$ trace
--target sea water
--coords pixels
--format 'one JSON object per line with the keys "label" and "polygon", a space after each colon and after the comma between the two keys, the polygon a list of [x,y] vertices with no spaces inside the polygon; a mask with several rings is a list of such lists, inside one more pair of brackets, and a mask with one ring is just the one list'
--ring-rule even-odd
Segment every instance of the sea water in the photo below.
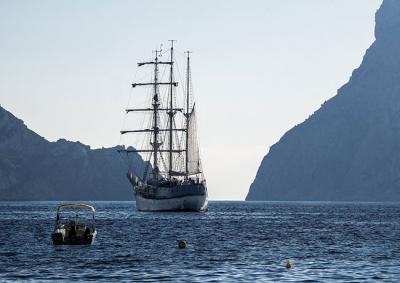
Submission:
{"label": "sea water", "polygon": [[[116,281],[159,282],[163,281],[178,282],[356,282],[364,281],[400,282],[400,203],[251,202],[210,202],[208,213],[149,213],[136,211],[135,202],[90,202],[97,210],[96,226],[98,234],[92,246],[53,246],[51,238],[56,208],[60,202],[0,202],[0,281],[76,281],[111,282]],[[178,249],[179,239],[187,240],[187,249]],[[285,267],[287,259],[291,262],[291,269]]]}

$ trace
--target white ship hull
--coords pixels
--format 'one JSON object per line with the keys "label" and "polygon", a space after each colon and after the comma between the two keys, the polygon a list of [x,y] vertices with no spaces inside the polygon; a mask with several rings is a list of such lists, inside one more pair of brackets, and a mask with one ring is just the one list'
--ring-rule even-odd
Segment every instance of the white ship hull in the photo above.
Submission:
{"label": "white ship hull", "polygon": [[153,199],[145,198],[140,195],[136,194],[136,206],[139,211],[207,211],[208,207],[208,199],[207,195],[190,195],[181,197],[164,199]]}

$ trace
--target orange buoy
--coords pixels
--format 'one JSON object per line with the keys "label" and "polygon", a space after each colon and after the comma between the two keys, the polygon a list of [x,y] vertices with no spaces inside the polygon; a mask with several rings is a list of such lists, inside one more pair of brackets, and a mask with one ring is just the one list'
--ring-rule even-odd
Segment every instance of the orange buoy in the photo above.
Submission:
{"label": "orange buoy", "polygon": [[179,240],[178,242],[178,246],[181,250],[182,249],[186,248],[187,244],[188,243],[184,240]]}
{"label": "orange buoy", "polygon": [[292,267],[291,261],[290,263],[290,260],[287,260],[285,266],[288,270],[289,269]]}

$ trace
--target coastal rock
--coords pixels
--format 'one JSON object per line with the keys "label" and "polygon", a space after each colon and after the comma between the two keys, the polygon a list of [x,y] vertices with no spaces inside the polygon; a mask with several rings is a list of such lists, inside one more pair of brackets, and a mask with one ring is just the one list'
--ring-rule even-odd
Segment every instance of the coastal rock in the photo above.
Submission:
{"label": "coastal rock", "polygon": [[348,83],[338,90],[337,95],[329,100],[317,111],[301,124],[291,129],[273,146],[263,160],[245,200],[323,201],[400,201],[400,0],[385,0],[376,15],[375,41],[367,51],[359,68],[354,71]]}
{"label": "coastal rock", "polygon": [[[126,177],[128,163],[126,159],[117,152],[118,147],[99,149],[90,149],[90,147],[79,142],[73,142],[62,139],[55,142],[48,141],[31,130],[20,120],[0,106],[0,200],[63,200],[67,201],[88,200],[133,200],[132,188]],[[143,160],[136,154],[132,156],[134,165],[143,166]]]}

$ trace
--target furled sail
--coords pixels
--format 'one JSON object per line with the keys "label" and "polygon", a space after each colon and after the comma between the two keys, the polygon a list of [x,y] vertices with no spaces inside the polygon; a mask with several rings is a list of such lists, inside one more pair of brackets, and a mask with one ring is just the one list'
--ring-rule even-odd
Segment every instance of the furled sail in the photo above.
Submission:
{"label": "furled sail", "polygon": [[188,174],[191,175],[201,173],[201,165],[200,158],[198,141],[197,136],[197,127],[196,118],[195,105],[194,105],[190,114],[189,122],[188,127]]}

